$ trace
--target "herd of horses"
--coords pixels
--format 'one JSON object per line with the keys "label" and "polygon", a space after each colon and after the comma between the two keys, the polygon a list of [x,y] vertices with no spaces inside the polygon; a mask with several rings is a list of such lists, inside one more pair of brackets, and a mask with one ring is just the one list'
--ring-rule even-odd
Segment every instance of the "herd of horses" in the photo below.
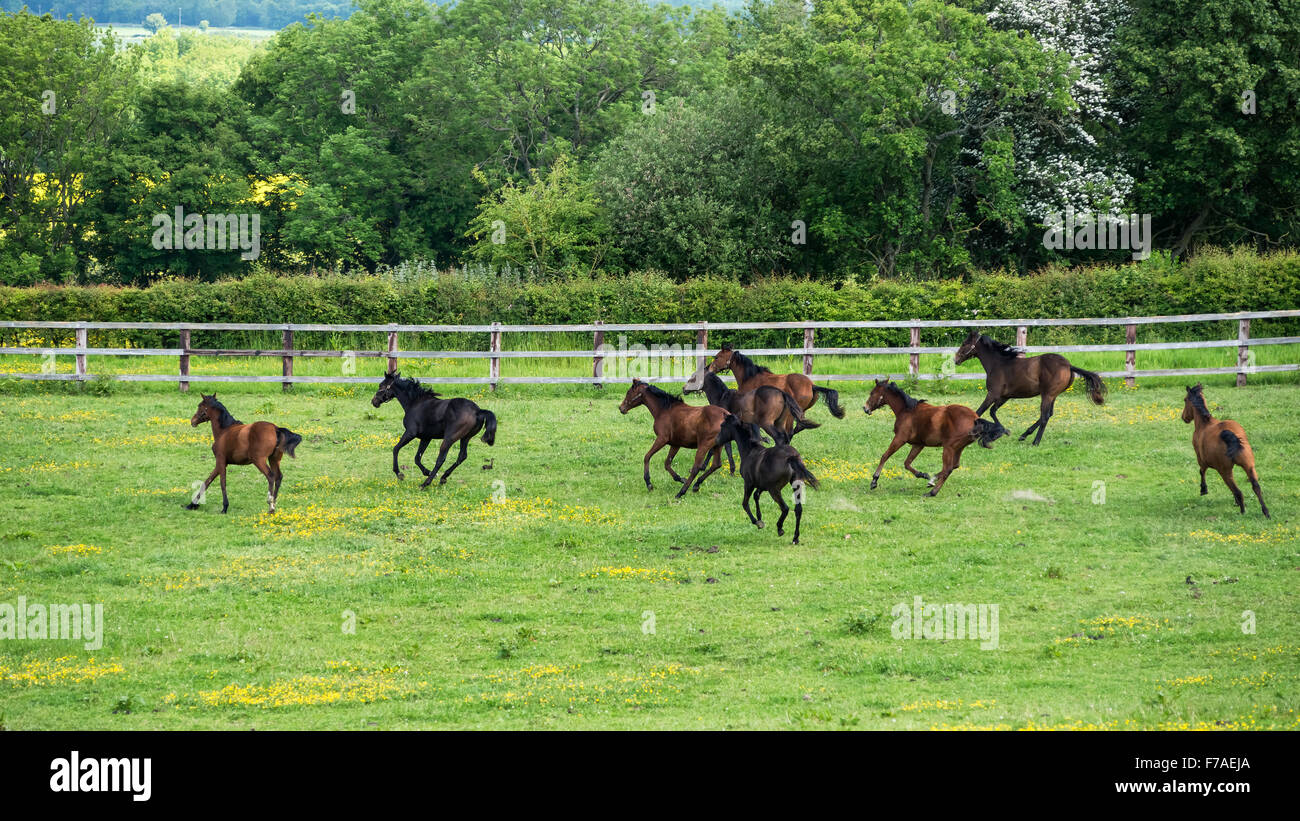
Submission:
{"label": "herd of horses", "polygon": [[[756,527],[764,528],[759,498],[766,491],[780,509],[777,534],[782,535],[789,510],[781,491],[791,486],[795,513],[794,544],[798,544],[805,488],[819,485],[792,442],[795,434],[821,426],[804,415],[821,396],[834,418],[845,418],[837,390],[817,385],[803,373],[776,374],[727,345],[685,382],[684,393],[704,392],[709,404],[696,406],[649,383],[634,378],[618,409],[624,414],[643,405],[652,417],[655,438],[643,461],[643,479],[651,491],[650,460],[666,446],[665,470],[680,486],[676,499],[699,486],[722,465],[721,454],[725,448],[732,474],[736,473],[731,444],[738,446],[743,484],[742,508]],[[936,405],[912,397],[889,379],[877,379],[863,409],[868,415],[887,405],[895,416],[894,435],[875,469],[869,488],[875,489],[886,461],[903,446],[911,445],[903,468],[929,484],[928,496],[935,496],[959,464],[962,451],[973,442],[987,448],[1007,432],[995,414],[1010,399],[1040,397],[1040,416],[1020,437],[1021,442],[1034,433],[1033,445],[1040,444],[1058,396],[1080,376],[1093,403],[1103,405],[1106,387],[1099,374],[1071,365],[1065,357],[1052,353],[1027,357],[1015,348],[972,330],[954,355],[957,364],[976,357],[986,372],[987,396],[976,411],[960,404]],[[482,430],[484,443],[494,445],[497,417],[466,398],[444,398],[415,381],[392,371],[384,376],[371,401],[376,408],[395,398],[403,408],[404,432],[393,449],[393,472],[404,480],[397,456],[411,440],[420,440],[414,463],[426,477],[420,487],[427,488],[444,463],[451,448],[459,443],[459,455],[438,480],[441,485],[467,457],[469,441]],[[284,454],[292,458],[302,436],[267,422],[241,423],[212,395],[203,395],[190,424],[211,424],[215,468],[187,507],[194,510],[211,482],[220,476],[224,514],[227,510],[226,470],[229,465],[254,465],[268,479],[268,512],[274,513],[282,475],[279,465]],[[1217,470],[1244,514],[1244,496],[1233,480],[1234,467],[1242,467],[1265,517],[1269,517],[1255,469],[1253,451],[1239,423],[1215,419],[1206,406],[1201,384],[1186,389],[1182,421],[1194,424],[1193,443],[1201,473],[1200,494],[1207,495],[1206,470]],[[942,468],[934,477],[912,467],[914,459],[927,447],[942,448]],[[694,461],[686,479],[673,470],[672,462],[681,449],[695,449]],[[432,439],[442,440],[433,469],[426,468],[421,459]],[[738,386],[730,390],[718,375],[730,370]]]}

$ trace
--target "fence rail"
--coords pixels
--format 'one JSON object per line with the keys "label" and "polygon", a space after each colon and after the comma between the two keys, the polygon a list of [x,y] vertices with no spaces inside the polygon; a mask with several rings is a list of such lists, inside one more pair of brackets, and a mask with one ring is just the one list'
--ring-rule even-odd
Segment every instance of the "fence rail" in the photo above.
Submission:
{"label": "fence rail", "polygon": [[[733,323],[518,325],[367,325],[208,323],[0,321],[0,329],[73,330],[76,338],[74,347],[0,347],[0,355],[44,356],[50,363],[55,356],[75,356],[74,373],[56,373],[51,366],[38,373],[8,374],[21,379],[82,381],[96,377],[87,368],[88,356],[128,356],[177,357],[177,374],[115,374],[110,377],[119,381],[176,382],[184,392],[192,381],[214,382],[281,383],[285,390],[298,383],[373,383],[374,377],[294,375],[295,358],[386,358],[390,372],[401,359],[488,359],[488,374],[480,377],[421,376],[423,382],[452,384],[562,384],[602,384],[612,380],[604,373],[605,360],[628,354],[608,347],[604,336],[611,332],[696,332],[695,349],[673,348],[637,350],[635,356],[648,358],[693,358],[701,366],[707,357],[709,331],[803,330],[803,347],[743,349],[750,356],[802,356],[803,373],[812,375],[816,355],[854,356],[909,355],[908,373],[818,374],[818,381],[863,381],[884,376],[929,379],[979,380],[983,373],[922,374],[919,368],[919,356],[950,353],[954,348],[920,345],[921,330],[929,328],[1016,328],[1016,344],[1028,353],[1125,352],[1125,369],[1100,372],[1103,377],[1124,378],[1131,386],[1138,377],[1237,374],[1237,385],[1245,385],[1248,374],[1300,371],[1300,364],[1253,365],[1250,348],[1300,343],[1300,337],[1250,338],[1251,319],[1300,318],[1300,310],[1108,318],[864,321]],[[1228,367],[1139,370],[1136,366],[1137,353],[1144,351],[1232,348],[1238,348],[1237,365]],[[1230,339],[1184,342],[1136,342],[1138,326],[1237,321],[1237,335]],[[1029,328],[1124,326],[1126,342],[1109,344],[1028,346]],[[191,374],[191,357],[279,357],[282,361],[281,376]],[[895,329],[908,331],[909,344],[892,347],[817,347],[814,338],[820,329]],[[293,341],[295,332],[385,333],[388,344],[384,350],[323,350],[296,348]],[[591,376],[502,376],[501,359],[591,358]],[[503,335],[515,333],[575,333],[593,333],[593,347],[588,350],[527,351],[502,349]],[[179,348],[109,348],[88,346],[88,332],[102,330],[177,331]],[[250,349],[191,348],[191,334],[195,332],[230,331],[280,332],[281,348]],[[466,333],[489,334],[489,349],[444,351],[401,350],[397,334]],[[648,381],[665,381],[679,377],[651,377]]]}

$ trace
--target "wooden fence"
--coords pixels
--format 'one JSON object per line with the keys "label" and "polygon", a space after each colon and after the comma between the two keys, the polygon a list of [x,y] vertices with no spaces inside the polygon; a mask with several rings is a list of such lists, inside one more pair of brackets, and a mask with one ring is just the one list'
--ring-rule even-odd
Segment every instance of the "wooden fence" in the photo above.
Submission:
{"label": "wooden fence", "polygon": [[[635,355],[648,358],[692,356],[703,365],[710,331],[803,330],[802,348],[742,348],[750,356],[802,356],[803,373],[812,375],[816,355],[852,356],[909,355],[908,373],[818,374],[818,381],[862,381],[885,376],[923,379],[984,379],[983,373],[919,373],[920,355],[951,353],[955,348],[920,346],[921,330],[928,328],[1016,328],[1016,345],[1031,354],[1049,352],[1125,352],[1125,370],[1100,372],[1105,377],[1123,377],[1130,386],[1138,377],[1237,374],[1237,385],[1245,385],[1248,374],[1300,370],[1300,364],[1252,365],[1251,347],[1300,343],[1300,337],[1250,338],[1251,319],[1300,318],[1300,310],[1117,318],[864,321],[735,323],[522,325],[361,325],[194,323],[45,322],[0,321],[0,328],[74,330],[76,346],[54,348],[0,347],[0,354],[42,356],[50,364],[55,356],[75,356],[75,373],[56,373],[50,366],[37,373],[15,373],[9,377],[36,380],[87,380],[95,377],[88,369],[87,356],[177,357],[177,374],[115,374],[112,378],[124,381],[175,381],[184,392],[191,382],[280,382],[287,391],[296,383],[374,383],[375,377],[294,375],[295,358],[324,357],[384,358],[390,371],[397,368],[400,359],[433,358],[488,359],[487,375],[479,377],[420,376],[424,382],[481,384],[562,383],[602,384],[613,380],[603,372],[605,361],[620,354],[605,343],[607,333],[695,331],[695,349],[638,350]],[[1237,347],[1237,365],[1232,367],[1138,370],[1136,357],[1140,351]],[[1238,334],[1229,340],[1137,343],[1138,327],[1209,321],[1236,321]],[[1030,328],[1062,326],[1125,326],[1125,343],[1057,346],[1028,346]],[[817,348],[815,341],[818,329],[895,329],[909,332],[908,345],[895,347]],[[282,361],[281,376],[190,374],[192,357],[279,357]],[[591,358],[591,376],[502,376],[501,361],[516,358]],[[386,333],[386,350],[307,350],[294,347],[295,332]],[[273,349],[199,349],[190,346],[193,331],[237,331],[280,332],[283,346]],[[93,330],[136,330],[175,331],[180,345],[176,348],[101,348],[88,346],[88,333]],[[576,333],[592,333],[594,346],[590,350],[518,351],[503,349],[503,335],[514,333]],[[489,334],[489,350],[426,351],[398,349],[398,334],[457,333]],[[666,381],[675,377],[651,377],[649,381]]]}

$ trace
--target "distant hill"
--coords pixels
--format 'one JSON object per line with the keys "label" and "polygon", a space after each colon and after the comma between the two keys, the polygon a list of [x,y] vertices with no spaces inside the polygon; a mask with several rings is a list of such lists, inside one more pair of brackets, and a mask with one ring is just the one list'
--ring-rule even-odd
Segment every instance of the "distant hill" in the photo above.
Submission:
{"label": "distant hill", "polygon": [[[0,0],[0,11],[19,12],[25,5],[33,13],[49,13],[60,19],[70,15],[74,18],[89,17],[99,23],[141,25],[150,13],[161,13],[169,24],[196,25],[204,19],[213,27],[240,27],[278,29],[302,20],[309,14],[315,13],[325,17],[349,17],[354,9],[351,0],[27,0]],[[729,10],[741,9],[745,0],[719,0],[718,5]],[[711,6],[711,2],[667,0],[670,5]]]}

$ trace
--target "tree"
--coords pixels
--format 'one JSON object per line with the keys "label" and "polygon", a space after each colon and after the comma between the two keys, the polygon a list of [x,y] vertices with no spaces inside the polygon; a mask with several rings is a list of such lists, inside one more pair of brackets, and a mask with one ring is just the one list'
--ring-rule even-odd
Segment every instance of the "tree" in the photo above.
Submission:
{"label": "tree", "polygon": [[161,13],[155,12],[146,16],[144,23],[144,27],[155,33],[167,26],[167,22]]}

